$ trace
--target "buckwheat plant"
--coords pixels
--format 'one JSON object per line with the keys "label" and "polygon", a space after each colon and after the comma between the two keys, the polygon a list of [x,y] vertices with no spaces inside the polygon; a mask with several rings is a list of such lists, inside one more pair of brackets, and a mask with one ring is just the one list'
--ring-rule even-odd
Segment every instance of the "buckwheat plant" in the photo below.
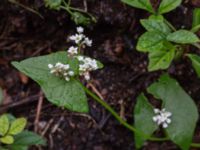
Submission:
{"label": "buckwheat plant", "polygon": [[[147,89],[147,93],[152,95],[154,99],[159,99],[161,103],[161,109],[154,109],[152,105],[143,93],[138,97],[134,112],[134,120],[135,128],[150,136],[161,126],[162,127],[161,131],[165,134],[165,138],[156,139],[139,136],[136,133],[135,138],[136,147],[141,148],[146,140],[163,141],[170,140],[172,141],[183,150],[188,150],[191,146],[200,148],[200,144],[192,143],[193,136],[198,118],[199,118],[197,106],[195,105],[194,101],[182,88],[175,79],[172,79],[169,75],[165,74],[160,77],[158,82],[154,83]],[[151,0],[120,0],[123,2],[131,6],[148,11],[151,15],[146,19],[141,19],[140,22],[146,31],[139,37],[136,48],[139,52],[147,53],[149,58],[148,71],[166,70],[176,61],[180,61],[184,58],[189,58],[192,62],[193,67],[200,78],[200,56],[188,53],[188,47],[193,46],[200,50],[199,37],[195,34],[200,28],[200,9],[196,8],[193,13],[193,21],[191,29],[177,29],[162,15],[176,9],[182,2],[182,0],[161,0],[158,9],[154,9],[150,1]]]}
{"label": "buckwheat plant", "polygon": [[[126,121],[109,105],[103,100],[96,95],[85,86],[92,78],[90,74],[93,71],[103,68],[103,66],[99,61],[84,55],[84,49],[92,46],[92,40],[87,37],[84,33],[84,29],[81,27],[77,27],[76,34],[69,36],[69,40],[74,44],[65,51],[58,52],[42,56],[30,58],[19,62],[11,62],[15,67],[38,83],[41,87],[47,99],[52,103],[60,107],[73,111],[83,113],[88,113],[89,111],[86,94],[103,106],[108,111],[112,114],[115,119],[119,121],[119,123],[135,134],[135,144],[136,148],[141,148],[144,144],[146,140],[153,141],[162,141],[171,140],[184,150],[189,149],[190,146],[196,147],[200,147],[200,145],[195,143],[191,143],[198,116],[198,112],[196,106],[190,97],[181,87],[178,82],[166,74],[160,77],[159,81],[151,85],[147,90],[148,94],[152,95],[157,99],[161,100],[162,104],[159,109],[155,109],[149,102],[144,94],[139,95],[134,109],[134,124]],[[160,126],[162,126],[161,130],[164,130],[164,137],[156,137],[154,132],[158,130]],[[81,82],[84,81],[84,84]]]}

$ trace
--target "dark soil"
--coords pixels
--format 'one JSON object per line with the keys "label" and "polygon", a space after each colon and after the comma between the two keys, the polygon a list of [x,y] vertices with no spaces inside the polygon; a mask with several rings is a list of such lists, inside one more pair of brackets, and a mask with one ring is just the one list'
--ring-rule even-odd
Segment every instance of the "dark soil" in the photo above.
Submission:
{"label": "dark soil", "polygon": [[[162,74],[162,71],[147,73],[147,55],[136,51],[135,48],[138,36],[145,31],[139,24],[139,19],[147,17],[149,15],[144,11],[132,8],[125,5],[117,0],[85,0],[87,3],[88,11],[97,18],[97,23],[92,25],[86,29],[87,34],[94,40],[94,46],[86,51],[85,54],[98,59],[105,65],[104,69],[97,71],[92,74],[92,83],[99,91],[107,102],[120,113],[122,117],[126,118],[129,123],[133,123],[133,109],[137,96],[142,92]],[[0,0],[0,85],[4,90],[4,105],[9,106],[6,110],[4,106],[0,106],[0,112],[12,113],[16,116],[23,116],[28,118],[28,127],[31,131],[35,127],[34,122],[36,115],[37,106],[41,91],[39,86],[33,81],[17,71],[9,64],[14,60],[22,60],[29,57],[38,56],[65,49],[69,46],[67,39],[69,35],[74,33],[76,26],[70,19],[67,13],[63,11],[52,11],[45,8],[42,0],[20,0],[21,3],[40,12],[43,18],[15,4],[10,3],[5,0]],[[90,114],[82,114],[70,112],[56,107],[52,105],[45,99],[40,116],[40,120],[38,132],[44,135],[48,141],[48,146],[41,148],[45,150],[134,150],[134,145],[133,134],[121,125],[101,106],[89,98],[90,110]],[[200,111],[200,101],[199,97],[200,89],[200,81],[195,74],[189,61],[184,58],[179,62],[175,62],[169,69],[168,72],[179,81],[182,86],[193,97]],[[186,1],[175,11],[165,16],[178,28],[190,28],[192,19],[191,15],[194,7],[200,7],[198,0]],[[156,143],[152,142],[148,142],[142,150],[174,150],[178,149],[175,145],[170,142]],[[200,121],[194,135],[194,141],[200,141]],[[83,1],[79,0],[73,2],[73,6],[84,9]],[[48,125],[50,126],[45,133],[42,127]],[[25,100],[26,103],[15,106],[11,106]],[[197,49],[189,49],[200,54]],[[56,125],[59,125],[55,132],[54,129]]]}

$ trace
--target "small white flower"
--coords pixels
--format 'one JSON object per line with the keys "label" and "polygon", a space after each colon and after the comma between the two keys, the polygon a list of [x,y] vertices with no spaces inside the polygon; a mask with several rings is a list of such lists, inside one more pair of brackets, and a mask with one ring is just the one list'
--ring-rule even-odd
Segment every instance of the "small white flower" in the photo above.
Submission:
{"label": "small white flower", "polygon": [[83,44],[85,44],[90,47],[92,46],[92,40],[91,40],[87,37],[86,37],[83,42]]}
{"label": "small white flower", "polygon": [[76,34],[69,37],[69,39],[73,41],[75,41],[76,44],[82,43],[81,42],[85,36],[82,34]]}
{"label": "small white flower", "polygon": [[69,77],[65,77],[66,82],[67,81],[70,81],[70,78]]}
{"label": "small white flower", "polygon": [[74,72],[73,71],[69,71],[68,73],[70,76],[74,76]]}
{"label": "small white flower", "polygon": [[83,27],[77,27],[77,32],[79,33],[83,33],[84,31]]}
{"label": "small white flower", "polygon": [[79,56],[77,58],[79,61],[83,61],[84,57],[83,56]]}
{"label": "small white flower", "polygon": [[49,64],[48,65],[49,70],[50,68],[50,73],[55,75],[56,76],[62,77],[63,78],[67,81],[70,81],[70,78],[74,76],[75,75],[73,71],[70,70],[70,65],[68,64],[63,64],[59,62],[58,61],[55,65]]}
{"label": "small white flower", "polygon": [[90,79],[90,77],[89,72],[85,72],[84,75],[85,80],[89,81]]}
{"label": "small white flower", "polygon": [[48,64],[48,68],[51,69],[53,68],[53,65],[52,64]]}
{"label": "small white flower", "polygon": [[170,118],[172,115],[172,113],[167,111],[166,110],[165,108],[161,110],[156,108],[155,110],[154,108],[154,113],[156,114],[152,119],[153,121],[157,123],[157,125],[162,125],[163,128],[167,128],[171,122],[171,118]]}
{"label": "small white flower", "polygon": [[167,123],[163,123],[162,126],[163,128],[167,128],[168,126],[168,124]]}
{"label": "small white flower", "polygon": [[68,51],[68,54],[72,56],[76,54],[78,54],[78,48],[73,46],[71,46]]}

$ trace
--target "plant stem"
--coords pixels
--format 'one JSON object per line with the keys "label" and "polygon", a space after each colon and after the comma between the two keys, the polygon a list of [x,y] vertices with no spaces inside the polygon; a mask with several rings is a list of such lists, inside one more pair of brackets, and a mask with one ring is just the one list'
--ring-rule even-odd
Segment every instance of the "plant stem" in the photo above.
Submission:
{"label": "plant stem", "polygon": [[152,137],[150,137],[139,131],[135,128],[133,127],[135,126],[131,125],[121,118],[118,114],[118,113],[115,112],[115,110],[113,110],[113,108],[108,105],[105,101],[101,99],[97,96],[84,86],[83,87],[84,89],[87,94],[89,95],[95,100],[99,103],[113,115],[123,126],[135,133],[151,141],[163,141],[170,140],[166,137],[162,138]]}
{"label": "plant stem", "polygon": [[193,143],[192,142],[191,147],[200,148],[200,143]]}
{"label": "plant stem", "polygon": [[65,10],[72,16],[73,16],[73,12],[67,7],[63,6],[60,6],[61,9]]}
{"label": "plant stem", "polygon": [[[93,93],[87,88],[81,84],[87,94],[89,95],[95,100],[99,103],[113,115],[123,126],[142,137],[145,138],[150,141],[158,142],[162,142],[170,140],[168,137],[159,138],[155,137],[150,137],[139,131],[132,125],[131,125],[121,118],[118,114],[118,113],[115,112],[115,110],[113,110],[113,108],[108,105],[105,101],[101,99],[96,95]],[[200,148],[200,143],[191,143],[191,147]]]}
{"label": "plant stem", "polygon": [[69,6],[69,9],[75,11],[77,11],[83,13],[87,15],[96,23],[96,18],[89,13],[81,9],[76,8],[72,7]]}

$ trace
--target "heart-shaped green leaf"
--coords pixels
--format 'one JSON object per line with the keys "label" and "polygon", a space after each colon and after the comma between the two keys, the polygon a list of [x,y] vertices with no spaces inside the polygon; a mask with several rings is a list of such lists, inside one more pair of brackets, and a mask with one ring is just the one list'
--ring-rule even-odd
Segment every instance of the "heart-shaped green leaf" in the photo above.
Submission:
{"label": "heart-shaped green leaf", "polygon": [[150,31],[152,32],[147,32],[140,36],[140,37],[137,44],[137,50],[143,52],[149,52],[157,50],[161,50],[163,47],[163,39],[164,41],[166,36],[160,32],[154,31]]}
{"label": "heart-shaped green leaf", "polygon": [[11,123],[11,124],[8,134],[13,135],[19,134],[19,133],[23,131],[25,127],[27,122],[25,118],[19,118],[15,120]]}
{"label": "heart-shaped green leaf", "polygon": [[195,43],[200,41],[200,39],[192,32],[186,30],[180,29],[182,30],[179,30],[175,32],[171,33],[167,36],[167,40],[173,42],[181,44],[190,44]]}
{"label": "heart-shaped green leaf", "polygon": [[133,7],[136,7],[137,8],[146,10],[152,13],[154,13],[153,7],[152,6],[150,2],[150,0],[123,0],[121,1]]}
{"label": "heart-shaped green leaf", "polygon": [[168,111],[172,113],[171,123],[166,130],[167,133],[170,139],[179,146],[183,150],[188,150],[192,141],[193,135],[196,125],[198,118],[198,111],[196,106],[192,99],[182,88],[175,79],[170,78],[169,76],[165,74],[165,75],[161,76],[158,82],[153,84],[148,88],[148,92],[155,96],[157,98],[162,100],[163,102],[162,107],[164,108]]}
{"label": "heart-shaped green leaf", "polygon": [[[154,115],[153,107],[152,106],[148,101],[144,94],[142,94],[137,98],[137,102],[134,111],[134,120],[135,128],[140,131],[144,133],[145,135],[150,136],[153,134],[153,133],[158,127],[153,121],[152,119]],[[146,139],[145,138],[140,136],[136,134],[135,135],[135,140],[136,146],[139,150],[144,143]]]}
{"label": "heart-shaped green leaf", "polygon": [[163,14],[169,12],[177,7],[181,4],[182,0],[162,0],[160,5],[158,11],[159,14]]}
{"label": "heart-shaped green leaf", "polygon": [[30,77],[39,84],[42,88],[48,100],[54,104],[58,106],[64,107],[72,111],[81,112],[88,112],[88,107],[86,95],[82,86],[79,82],[74,79],[72,79],[68,82],[51,74],[49,68],[48,69],[48,64],[55,64],[59,62],[66,64],[66,63],[70,64],[70,68],[76,72],[76,66],[75,69],[73,64],[72,66],[70,62],[72,60],[67,58],[67,53],[65,52],[59,52],[51,54],[45,56],[41,56],[28,59],[25,60],[20,62],[13,62],[12,64],[19,70],[25,74]]}
{"label": "heart-shaped green leaf", "polygon": [[3,136],[8,132],[9,126],[9,121],[7,115],[6,114],[1,116],[0,117],[0,135]]}
{"label": "heart-shaped green leaf", "polygon": [[199,78],[200,76],[200,56],[199,56],[195,54],[188,54],[188,56],[192,62],[193,67],[195,70]]}

